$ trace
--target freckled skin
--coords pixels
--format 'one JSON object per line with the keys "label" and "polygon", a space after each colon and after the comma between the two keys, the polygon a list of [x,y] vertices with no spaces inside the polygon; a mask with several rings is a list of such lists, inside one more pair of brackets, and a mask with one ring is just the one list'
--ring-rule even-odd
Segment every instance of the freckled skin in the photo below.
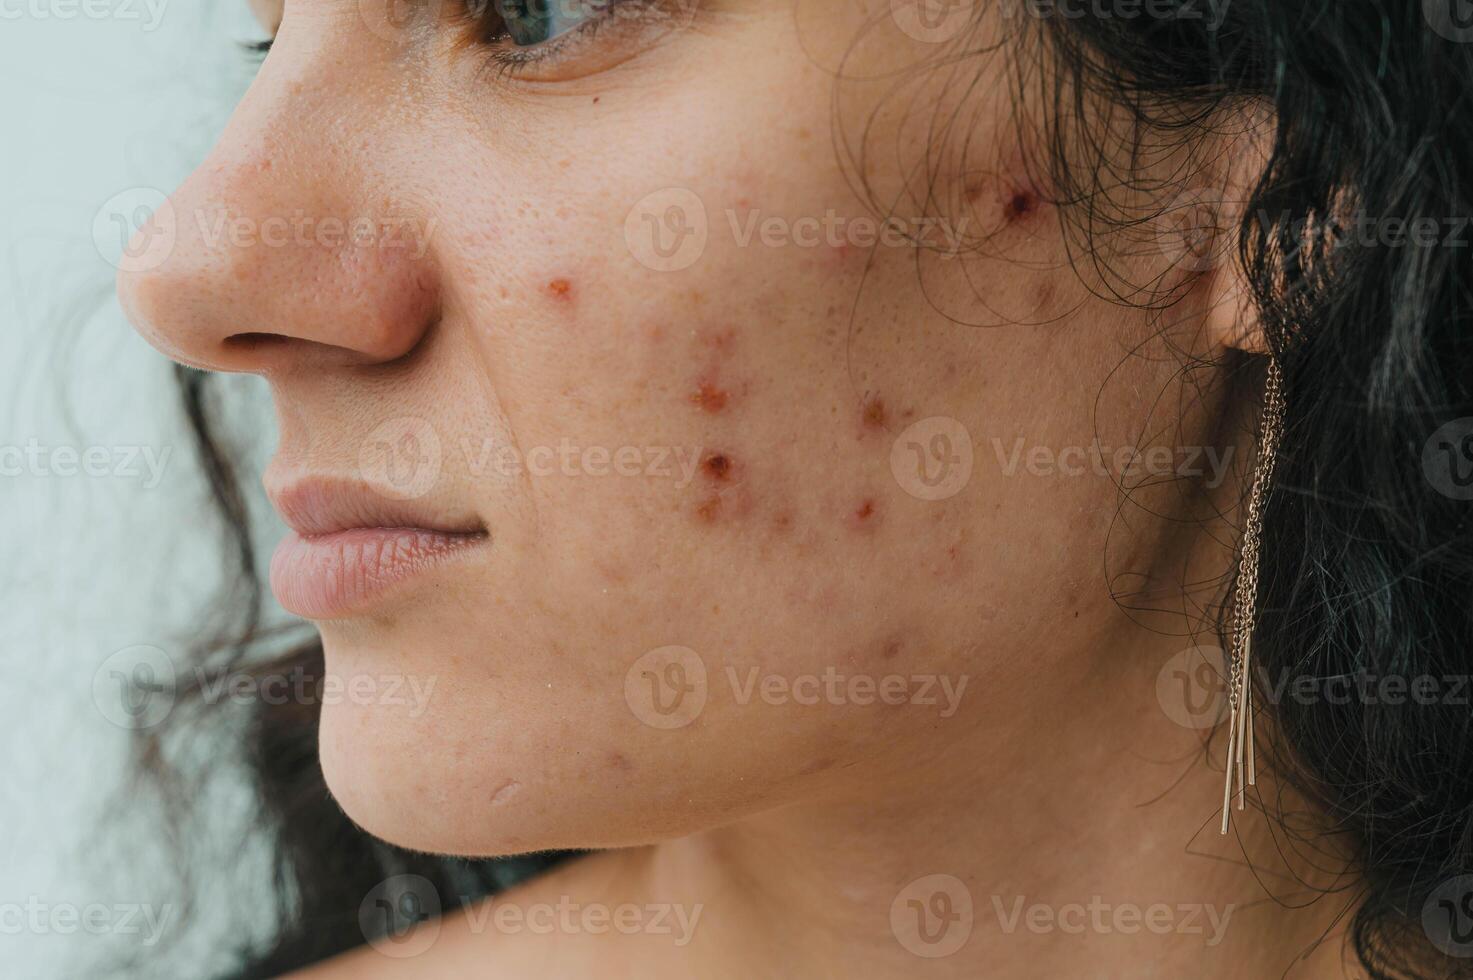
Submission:
{"label": "freckled skin", "polygon": [[[938,735],[933,714],[843,706],[743,706],[717,684],[695,725],[667,732],[641,722],[625,698],[626,673],[644,652],[679,644],[710,660],[759,663],[786,675],[817,673],[852,656],[880,665],[885,642],[901,631],[910,668],[1009,680],[1010,709],[1042,716],[1121,620],[1099,565],[1119,500],[1109,480],[1042,480],[1004,471],[992,441],[1024,433],[1029,445],[1134,444],[1143,393],[1175,405],[1173,357],[1120,358],[1160,329],[1146,314],[1091,296],[1048,331],[1012,325],[996,312],[1029,306],[1045,281],[1065,288],[1070,256],[1045,207],[1023,207],[995,250],[949,265],[898,246],[803,247],[734,241],[725,214],[750,208],[785,217],[873,216],[845,164],[864,148],[868,182],[883,201],[960,201],[987,212],[977,225],[1007,226],[1000,180],[968,200],[969,173],[936,173],[933,196],[908,184],[936,161],[898,118],[835,132],[835,76],[816,65],[787,4],[759,2],[744,16],[711,20],[614,68],[539,82],[489,79],[438,35],[401,50],[361,26],[359,4],[302,0],[210,157],[171,197],[176,212],[209,214],[220,200],[245,216],[373,214],[389,198],[424,235],[425,250],[230,248],[183,220],[167,262],[120,276],[122,307],[149,341],[191,365],[266,375],[281,419],[276,474],[310,471],[368,480],[359,460],[379,424],[409,416],[430,423],[439,442],[432,484],[417,503],[439,513],[471,514],[490,531],[491,547],[422,575],[361,619],[320,622],[329,671],[349,675],[395,667],[438,682],[428,711],[332,703],[321,714],[321,764],[338,803],[368,831],[410,848],[474,855],[563,847],[612,847],[666,840],[802,802],[808,792],[860,798],[932,756]],[[910,423],[952,419],[972,440],[974,470],[951,498],[933,501],[892,469],[892,447]],[[701,200],[709,233],[697,261],[673,271],[642,241],[641,201],[676,186]],[[942,78],[914,95],[977,124],[973,145],[1010,148],[1017,140],[1003,65],[968,89],[964,114]],[[845,67],[857,78],[898,78],[937,51],[898,35]],[[538,470],[488,464],[495,451],[565,447],[572,462]],[[965,700],[944,737],[965,744],[999,714]],[[871,12],[837,4],[823,29],[839,39],[859,36]],[[1157,541],[1131,540],[1122,558],[1148,568]],[[512,780],[521,787],[485,819],[485,802]],[[1021,645],[1032,657],[1026,682],[1009,672]],[[619,474],[607,462],[630,450],[636,466]],[[243,323],[274,342],[239,343]],[[1050,613],[1067,601],[1081,614],[1062,623]],[[1207,422],[1177,438],[1207,444]],[[979,622],[978,595],[998,613]],[[442,801],[427,820],[424,789]]]}

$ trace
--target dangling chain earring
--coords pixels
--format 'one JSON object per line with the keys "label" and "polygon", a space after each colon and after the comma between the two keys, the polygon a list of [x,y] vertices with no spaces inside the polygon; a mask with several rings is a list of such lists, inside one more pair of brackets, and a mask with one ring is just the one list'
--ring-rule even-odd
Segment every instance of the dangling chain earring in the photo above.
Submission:
{"label": "dangling chain earring", "polygon": [[1234,786],[1237,790],[1237,809],[1243,809],[1246,785],[1256,785],[1253,726],[1251,659],[1252,634],[1255,626],[1263,502],[1273,475],[1284,411],[1281,370],[1276,357],[1270,355],[1265,386],[1260,439],[1243,534],[1236,584],[1233,620],[1232,650],[1228,672],[1229,732],[1222,814],[1221,833],[1227,834]]}

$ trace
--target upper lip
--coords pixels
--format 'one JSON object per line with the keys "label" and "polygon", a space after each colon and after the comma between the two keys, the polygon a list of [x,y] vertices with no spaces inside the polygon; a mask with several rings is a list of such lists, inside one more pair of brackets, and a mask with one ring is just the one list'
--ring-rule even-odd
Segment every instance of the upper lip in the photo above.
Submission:
{"label": "upper lip", "polygon": [[304,537],[321,536],[358,528],[406,528],[444,533],[473,535],[487,533],[484,524],[473,515],[450,511],[428,498],[401,500],[361,479],[319,475],[303,475],[274,479],[268,474],[265,493],[288,527]]}

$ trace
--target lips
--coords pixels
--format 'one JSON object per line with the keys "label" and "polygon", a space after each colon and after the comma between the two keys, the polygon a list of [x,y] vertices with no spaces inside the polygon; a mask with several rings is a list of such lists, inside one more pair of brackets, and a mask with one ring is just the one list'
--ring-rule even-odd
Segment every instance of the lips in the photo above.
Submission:
{"label": "lips", "polygon": [[324,477],[307,477],[268,482],[268,496],[290,530],[277,547],[270,566],[271,587],[282,607],[308,619],[338,619],[360,614],[409,586],[412,580],[450,559],[490,542],[488,531],[474,515],[452,512],[428,500],[399,500],[365,482]]}

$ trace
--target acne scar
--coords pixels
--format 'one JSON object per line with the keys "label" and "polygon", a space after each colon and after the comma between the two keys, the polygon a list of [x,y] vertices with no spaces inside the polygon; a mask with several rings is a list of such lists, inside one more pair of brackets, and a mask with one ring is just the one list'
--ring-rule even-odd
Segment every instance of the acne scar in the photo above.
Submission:
{"label": "acne scar", "polygon": [[710,524],[716,522],[721,516],[722,502],[720,496],[716,494],[710,494],[696,507],[696,515],[702,522]]}
{"label": "acne scar", "polygon": [[493,793],[489,801],[492,807],[506,803],[520,792],[522,787],[519,781],[512,779],[501,784]]}
{"label": "acne scar", "polygon": [[555,278],[548,283],[547,288],[549,293],[553,296],[560,299],[567,299],[571,296],[572,284],[567,278]]}
{"label": "acne scar", "polygon": [[804,776],[814,775],[825,771],[832,768],[835,764],[833,759],[824,758],[812,762],[806,765],[800,770],[799,775]]}

